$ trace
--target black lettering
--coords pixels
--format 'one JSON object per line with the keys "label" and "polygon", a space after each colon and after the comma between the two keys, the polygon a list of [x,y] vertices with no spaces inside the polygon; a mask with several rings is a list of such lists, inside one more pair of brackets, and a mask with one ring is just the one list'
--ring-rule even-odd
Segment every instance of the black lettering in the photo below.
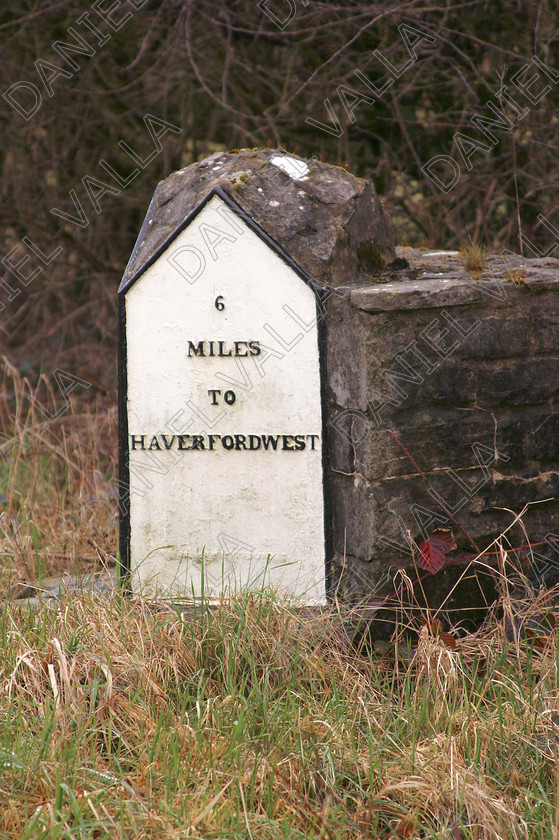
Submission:
{"label": "black lettering", "polygon": [[211,404],[214,405],[218,405],[217,399],[216,395],[221,395],[221,390],[210,389],[207,393],[212,395],[212,400]]}
{"label": "black lettering", "polygon": [[212,357],[215,355],[214,350],[214,341],[209,341],[210,349],[209,356]]}
{"label": "black lettering", "polygon": [[200,355],[201,356],[205,356],[204,347],[204,342],[200,340],[196,346],[193,341],[188,341],[188,356],[192,355],[191,351],[193,351],[196,356]]}
{"label": "black lettering", "polygon": [[236,396],[234,392],[230,390],[229,390],[224,393],[224,399],[227,404],[230,405],[234,404],[235,400],[236,400]]}
{"label": "black lettering", "polygon": [[[204,450],[215,451],[215,443],[220,440],[224,449],[240,451],[256,451],[260,449],[278,451],[278,447],[283,451],[302,451],[306,449],[309,441],[311,450],[317,450],[316,441],[320,441],[320,435],[297,435],[287,434],[279,435],[254,434],[246,435],[242,434],[226,435],[213,434],[205,435],[186,435],[171,436],[161,435],[165,449],[171,449],[177,436],[179,450]],[[131,435],[131,449],[140,448],[145,449],[144,442],[145,436]],[[161,449],[157,436],[153,436],[148,449]],[[189,438],[192,445],[186,445]],[[281,440],[281,446],[277,446]]]}
{"label": "black lettering", "polygon": [[247,342],[245,341],[235,341],[234,344],[234,348],[235,356],[245,357],[249,355],[249,353],[248,352],[242,353],[240,351],[241,346],[247,346]]}
{"label": "black lettering", "polygon": [[262,435],[261,438],[264,449],[267,450],[271,446],[272,449],[276,451],[279,438],[279,435],[274,436],[270,435]]}
{"label": "black lettering", "polygon": [[137,441],[140,445],[140,447],[143,451],[145,448],[144,442],[145,438],[145,435],[141,435],[137,436],[135,435],[131,435],[131,450],[136,450],[136,445]]}
{"label": "black lettering", "polygon": [[232,351],[230,350],[226,353],[223,349],[223,347],[225,343],[224,341],[220,341],[218,342],[219,350],[219,356],[222,357],[224,356],[227,357],[232,355]]}
{"label": "black lettering", "polygon": [[148,449],[150,450],[155,449],[160,450],[161,448],[158,441],[156,436],[153,436],[149,446]]}
{"label": "black lettering", "polygon": [[258,341],[250,341],[249,340],[248,345],[250,349],[250,354],[251,356],[255,356],[260,355],[261,351],[260,344]]}

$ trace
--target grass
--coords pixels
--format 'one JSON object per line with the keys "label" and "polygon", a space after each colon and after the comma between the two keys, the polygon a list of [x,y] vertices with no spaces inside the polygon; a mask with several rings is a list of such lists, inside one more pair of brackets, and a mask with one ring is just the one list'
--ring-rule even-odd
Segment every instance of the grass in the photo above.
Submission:
{"label": "grass", "polygon": [[10,606],[1,617],[2,666],[0,673],[0,836],[12,838],[378,838],[556,838],[559,818],[557,795],[559,694],[556,639],[547,638],[544,649],[530,643],[512,644],[493,627],[461,641],[451,650],[424,627],[411,663],[388,657],[360,656],[344,642],[336,616],[306,617],[265,593],[251,593],[188,617],[140,600],[78,598],[37,613]]}
{"label": "grass", "polygon": [[84,392],[77,391],[65,399],[44,376],[36,388],[5,360],[1,366],[3,388],[0,394],[0,493],[5,498],[0,507],[0,600],[7,596],[18,580],[34,580],[67,571],[77,572],[114,564],[117,526],[116,494],[117,422],[116,410],[112,405],[104,406]]}
{"label": "grass", "polygon": [[[61,601],[57,609],[26,610],[10,597],[14,582],[67,571],[83,571],[115,562],[116,508],[114,493],[115,412],[91,400],[78,412],[70,399],[67,412],[46,425],[37,400],[55,414],[55,395],[39,394],[9,366],[5,371],[3,438],[0,442],[0,492],[7,497],[0,520],[1,577],[0,654],[0,838],[35,840],[228,838],[313,838],[327,840],[409,838],[463,840],[514,838],[559,840],[559,691],[557,638],[550,595],[515,601],[506,592],[483,628],[448,647],[435,622],[417,623],[418,641],[412,651],[397,644],[370,651],[358,650],[349,643],[342,616],[334,610],[318,615],[291,608],[268,592],[246,593],[212,608],[202,605],[187,615],[155,602],[115,594],[104,601],[89,593]],[[547,629],[528,630],[527,618],[544,612]],[[507,638],[502,614],[521,630]]]}
{"label": "grass", "polygon": [[460,246],[459,253],[459,257],[465,268],[471,271],[480,271],[485,267],[487,260],[488,250],[485,245],[464,244]]}

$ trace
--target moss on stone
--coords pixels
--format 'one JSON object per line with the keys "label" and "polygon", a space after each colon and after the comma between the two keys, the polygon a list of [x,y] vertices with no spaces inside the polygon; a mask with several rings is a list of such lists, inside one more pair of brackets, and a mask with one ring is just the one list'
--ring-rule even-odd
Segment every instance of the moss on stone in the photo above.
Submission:
{"label": "moss on stone", "polygon": [[357,249],[359,261],[363,269],[367,271],[378,272],[383,268],[385,261],[379,249],[374,242],[368,241],[360,244]]}

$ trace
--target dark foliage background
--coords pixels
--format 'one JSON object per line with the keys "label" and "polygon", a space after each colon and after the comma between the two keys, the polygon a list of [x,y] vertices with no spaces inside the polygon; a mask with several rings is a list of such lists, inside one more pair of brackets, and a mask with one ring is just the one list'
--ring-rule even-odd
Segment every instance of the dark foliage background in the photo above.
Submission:
{"label": "dark foliage background", "polygon": [[[73,0],[10,0],[0,11],[2,93],[24,80],[40,91],[41,105],[28,121],[5,98],[0,101],[3,157],[0,214],[3,258],[19,245],[12,263],[29,251],[22,239],[27,236],[46,256],[62,245],[63,251],[46,266],[33,255],[25,272],[39,265],[44,270],[26,285],[4,266],[0,291],[2,349],[26,374],[63,366],[108,389],[114,387],[117,286],[157,181],[172,171],[217,150],[254,145],[281,145],[293,152],[346,166],[356,174],[373,179],[394,220],[397,242],[446,248],[469,242],[520,251],[519,232],[545,251],[554,237],[538,217],[542,215],[559,230],[557,183],[559,85],[541,72],[530,91],[536,99],[547,84],[550,90],[535,104],[512,80],[528,62],[524,83],[536,72],[533,55],[559,75],[559,39],[556,4],[549,1],[454,0],[369,3],[268,0],[266,8],[282,20],[292,17],[282,30],[253,0],[143,0],[80,2]],[[493,128],[495,143],[469,122],[475,113],[490,117],[488,100],[498,105],[500,90],[528,112],[521,118],[507,105],[513,128]],[[135,165],[119,144],[122,140],[144,160],[156,149],[143,118],[149,114],[172,125],[170,130],[159,124],[161,150],[124,189],[102,164],[102,160],[127,179]],[[436,155],[451,155],[460,166],[460,179],[446,195],[420,169]],[[336,89],[342,84],[370,98],[374,97],[355,71],[379,87],[391,76],[375,51],[392,63],[399,76],[381,96],[358,104],[346,91],[346,110]],[[399,27],[404,23],[430,38],[417,43],[416,60],[400,72],[409,59]],[[76,43],[75,31],[96,49],[90,57],[66,51],[66,61],[53,47],[54,42]],[[474,148],[469,172],[453,138],[459,130],[490,149]],[[35,65],[38,59],[63,69],[67,74],[53,79],[50,97]],[[97,213],[82,181],[87,175],[110,186],[113,192],[98,197]],[[34,94],[20,85],[13,94],[30,111]],[[79,225],[51,212],[52,207],[77,218],[80,203],[86,216]],[[327,98],[339,124],[328,119]],[[325,124],[325,130],[305,121],[308,117]],[[110,11],[116,29],[101,17]],[[57,71],[41,64],[47,77]]]}

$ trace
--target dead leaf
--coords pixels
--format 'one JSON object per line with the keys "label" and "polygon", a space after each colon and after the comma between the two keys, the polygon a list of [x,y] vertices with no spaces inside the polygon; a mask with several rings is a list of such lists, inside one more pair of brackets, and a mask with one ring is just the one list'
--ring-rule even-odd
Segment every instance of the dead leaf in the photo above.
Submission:
{"label": "dead leaf", "polygon": [[446,554],[456,548],[456,543],[451,529],[435,529],[430,535],[429,539],[422,542],[419,546],[419,554],[417,558],[418,565],[422,568],[434,574],[446,565]]}
{"label": "dead leaf", "polygon": [[432,633],[436,635],[440,634],[443,629],[443,625],[441,620],[436,618],[432,618],[429,616],[422,616],[421,621],[422,626],[427,626]]}
{"label": "dead leaf", "polygon": [[443,631],[443,625],[440,619],[422,616],[421,621],[422,626],[428,627],[429,631],[441,639],[446,646],[452,649],[457,647],[456,641],[450,633]]}
{"label": "dead leaf", "polygon": [[411,838],[416,830],[416,821],[405,817],[407,818],[400,818],[392,824],[393,836],[399,838]]}
{"label": "dead leaf", "polygon": [[456,641],[452,635],[447,632],[440,632],[439,637],[447,647],[452,649],[456,649],[457,645]]}

